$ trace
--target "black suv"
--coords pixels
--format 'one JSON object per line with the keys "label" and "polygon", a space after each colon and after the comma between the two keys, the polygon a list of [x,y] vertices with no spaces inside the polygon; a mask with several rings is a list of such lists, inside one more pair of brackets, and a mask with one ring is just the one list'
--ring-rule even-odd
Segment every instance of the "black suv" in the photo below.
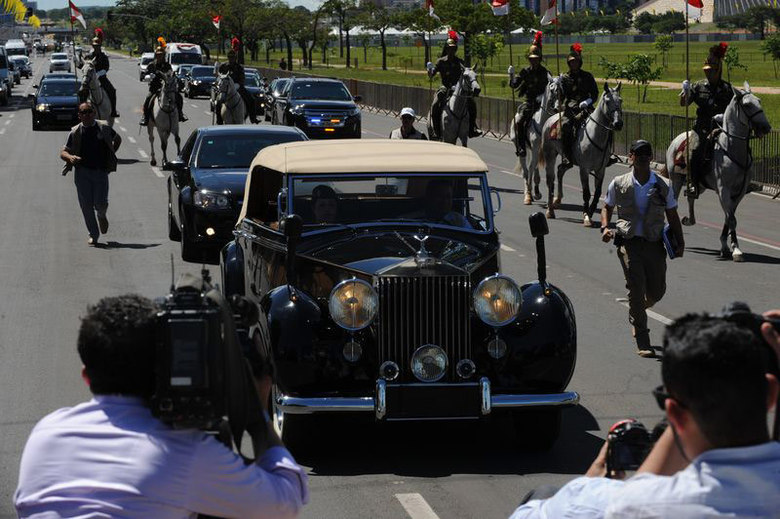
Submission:
{"label": "black suv", "polygon": [[292,78],[275,103],[276,121],[284,125],[297,127],[303,131],[311,138],[361,138],[361,111],[355,102],[360,100],[359,96],[353,97],[342,82],[334,79],[318,78]]}

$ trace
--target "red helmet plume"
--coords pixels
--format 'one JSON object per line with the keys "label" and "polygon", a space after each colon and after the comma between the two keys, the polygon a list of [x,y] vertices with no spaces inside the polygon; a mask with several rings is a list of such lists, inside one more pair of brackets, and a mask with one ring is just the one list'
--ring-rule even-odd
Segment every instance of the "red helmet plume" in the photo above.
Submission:
{"label": "red helmet plume", "polygon": [[457,32],[451,29],[448,32],[448,38],[453,40],[456,42],[458,42],[459,38]]}
{"label": "red helmet plume", "polygon": [[231,49],[236,52],[238,52],[240,45],[240,41],[237,37],[233,37],[231,41]]}
{"label": "red helmet plume", "polygon": [[718,47],[718,55],[722,60],[725,56],[727,51],[728,45],[728,43],[724,42],[720,42],[719,46]]}
{"label": "red helmet plume", "polygon": [[578,53],[578,54],[582,52],[583,47],[581,43],[577,42],[578,43],[574,43],[571,47],[571,50],[576,53]]}
{"label": "red helmet plume", "polygon": [[542,31],[537,31],[534,36],[533,45],[541,46],[542,42],[542,38],[543,34]]}

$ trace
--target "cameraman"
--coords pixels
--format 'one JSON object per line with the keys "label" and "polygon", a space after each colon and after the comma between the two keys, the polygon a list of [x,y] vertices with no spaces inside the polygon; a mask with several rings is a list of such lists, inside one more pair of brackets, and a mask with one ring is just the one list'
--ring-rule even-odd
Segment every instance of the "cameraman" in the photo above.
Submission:
{"label": "cameraman", "polygon": [[[197,513],[229,518],[294,518],[308,499],[307,476],[284,447],[270,423],[266,420],[267,435],[253,445],[257,461],[247,466],[239,456],[213,437],[195,429],[172,429],[152,416],[148,402],[155,389],[155,342],[157,305],[137,294],[105,298],[90,308],[82,321],[78,339],[78,351],[84,366],[82,375],[94,396],[89,402],[58,410],[42,419],[32,431],[22,456],[15,506],[20,517],[59,517],[188,518]],[[266,403],[271,381],[267,378],[256,383],[262,401]]]}
{"label": "cameraman", "polygon": [[662,362],[663,386],[654,391],[654,396],[665,411],[669,424],[634,477],[624,482],[597,476],[605,476],[606,447],[602,450],[586,477],[574,479],[548,500],[530,499],[515,511],[513,519],[536,517],[665,517],[688,518],[711,517],[777,517],[780,503],[780,444],[770,441],[767,423],[767,408],[774,409],[778,392],[778,379],[767,372],[766,345],[750,330],[718,317],[689,314],[679,319],[667,328],[664,339],[665,350]]}

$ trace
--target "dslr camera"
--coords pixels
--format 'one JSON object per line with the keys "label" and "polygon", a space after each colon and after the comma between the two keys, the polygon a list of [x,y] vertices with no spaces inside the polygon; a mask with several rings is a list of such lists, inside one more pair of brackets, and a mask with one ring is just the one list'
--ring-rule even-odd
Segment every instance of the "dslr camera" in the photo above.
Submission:
{"label": "dslr camera", "polygon": [[246,310],[246,301],[234,300],[235,311],[218,290],[212,287],[208,271],[204,268],[200,278],[187,274],[183,275],[167,296],[158,302],[162,308],[157,317],[156,387],[151,402],[152,413],[160,420],[176,428],[192,428],[223,433],[226,417],[234,436],[256,421],[262,419],[262,409],[252,379],[252,371],[245,359],[238,339],[234,315]]}
{"label": "dslr camera", "polygon": [[654,438],[642,423],[634,419],[626,419],[616,423],[610,428],[607,438],[607,471],[609,475],[619,471],[634,470],[638,469],[650,451],[654,443]]}

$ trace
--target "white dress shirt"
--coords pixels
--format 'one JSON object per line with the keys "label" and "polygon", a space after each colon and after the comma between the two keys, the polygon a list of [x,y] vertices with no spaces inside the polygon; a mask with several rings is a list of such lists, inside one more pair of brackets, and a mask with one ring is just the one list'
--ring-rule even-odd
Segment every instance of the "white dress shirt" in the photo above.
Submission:
{"label": "white dress shirt", "polygon": [[[644,184],[640,184],[632,174],[634,190],[634,200],[637,214],[640,216],[635,223],[635,236],[644,236],[643,231],[643,221],[650,198],[656,193],[657,187],[655,186],[656,182],[665,182],[657,178],[655,173],[651,169],[648,181]],[[608,186],[604,204],[614,208],[616,204],[616,193],[615,180],[613,179]],[[677,202],[674,196],[673,188],[669,187],[666,199],[665,209],[669,210],[677,207]]]}
{"label": "white dress shirt", "polygon": [[623,489],[614,496],[606,510],[607,519],[626,518],[673,518],[677,519],[724,518],[750,518],[775,519],[780,518],[780,443],[768,442],[757,446],[709,450],[700,455],[685,469],[672,476],[658,476],[650,474],[640,474],[627,481]]}
{"label": "white dress shirt", "polygon": [[286,449],[279,447],[267,449],[255,464],[245,465],[239,456],[212,437],[196,430],[173,430],[155,418],[140,398],[101,395],[72,408],[61,409],[43,418],[32,431],[22,455],[15,505],[20,518],[52,519],[59,518],[136,518],[175,519],[195,517],[195,512],[229,518],[294,518],[308,500],[307,477]]}
{"label": "white dress shirt", "polygon": [[568,518],[589,519],[599,519],[604,517],[604,512],[613,495],[625,485],[624,481],[598,477],[579,477],[566,484],[553,496],[548,499],[538,500],[532,500],[516,509],[509,519],[564,519]]}

